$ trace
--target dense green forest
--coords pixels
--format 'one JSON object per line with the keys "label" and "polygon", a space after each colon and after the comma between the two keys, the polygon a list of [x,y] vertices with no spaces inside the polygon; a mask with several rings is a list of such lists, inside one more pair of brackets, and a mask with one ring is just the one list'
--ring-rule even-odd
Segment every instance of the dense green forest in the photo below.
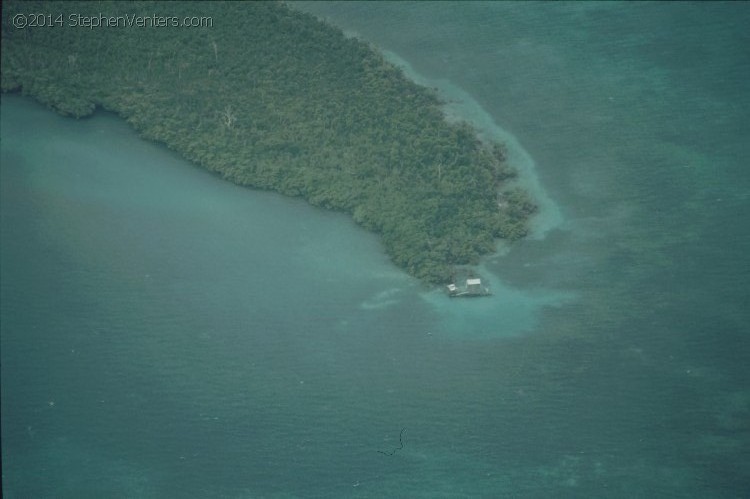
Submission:
{"label": "dense green forest", "polygon": [[[386,251],[396,264],[426,282],[441,283],[449,280],[456,266],[478,263],[479,257],[494,251],[496,238],[516,239],[527,234],[526,221],[536,208],[524,191],[508,186],[515,172],[506,163],[502,145],[482,143],[468,124],[447,122],[435,91],[414,84],[370,45],[344,36],[340,30],[279,3],[241,2],[19,2],[6,0],[2,5],[2,91],[27,94],[63,114],[81,118],[99,108],[115,112],[127,120],[143,137],[166,144],[184,157],[236,183],[304,198],[314,205],[349,213],[358,224],[381,235]],[[207,24],[201,27],[174,26],[189,16],[196,16],[189,22]]]}

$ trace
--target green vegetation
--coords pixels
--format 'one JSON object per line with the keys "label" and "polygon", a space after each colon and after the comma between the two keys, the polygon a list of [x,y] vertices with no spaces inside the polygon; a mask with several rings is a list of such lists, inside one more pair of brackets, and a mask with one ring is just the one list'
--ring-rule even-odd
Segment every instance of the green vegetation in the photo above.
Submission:
{"label": "green vegetation", "polygon": [[[358,224],[381,235],[388,254],[396,264],[423,280],[436,283],[448,281],[455,266],[476,263],[482,255],[494,252],[496,238],[516,239],[526,234],[526,221],[535,208],[523,191],[505,185],[515,174],[505,161],[502,145],[481,143],[470,125],[447,123],[435,92],[413,83],[371,47],[312,17],[276,3],[160,2],[12,2],[3,2],[2,47],[2,92],[21,91],[65,115],[81,118],[102,107],[124,117],[145,138],[162,142],[188,159],[236,183],[305,198],[314,205],[350,213]],[[123,26],[133,16],[173,16],[180,21],[186,16],[211,17],[211,27],[151,27]],[[122,16],[119,27],[72,27],[71,13],[81,22],[82,16]],[[19,29],[12,25],[16,14],[50,14],[41,25]]]}

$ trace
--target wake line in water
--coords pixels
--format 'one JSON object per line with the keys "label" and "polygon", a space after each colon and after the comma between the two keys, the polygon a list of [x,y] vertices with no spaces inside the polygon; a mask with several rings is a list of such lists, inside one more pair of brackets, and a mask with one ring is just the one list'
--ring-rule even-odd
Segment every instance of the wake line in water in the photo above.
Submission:
{"label": "wake line in water", "polygon": [[398,450],[402,450],[404,446],[403,443],[403,434],[406,428],[402,428],[400,434],[399,438],[400,446],[392,451],[390,452],[378,450],[377,452],[388,456],[393,456]]}

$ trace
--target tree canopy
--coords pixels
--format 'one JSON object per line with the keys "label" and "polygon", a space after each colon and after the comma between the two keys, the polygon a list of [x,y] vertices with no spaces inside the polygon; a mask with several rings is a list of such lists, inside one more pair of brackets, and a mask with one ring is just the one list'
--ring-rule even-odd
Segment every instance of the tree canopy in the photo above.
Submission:
{"label": "tree canopy", "polygon": [[[527,234],[527,220],[536,208],[524,191],[507,185],[516,173],[506,162],[502,144],[481,142],[469,124],[447,122],[435,91],[413,83],[374,48],[313,17],[278,3],[242,2],[3,2],[1,91],[20,91],[61,113],[81,119],[99,108],[113,111],[128,121],[143,137],[165,144],[186,158],[238,184],[304,198],[314,205],[349,213],[358,224],[381,235],[386,251],[396,264],[422,280],[435,283],[448,281],[455,266],[477,263],[481,256],[494,251],[496,238],[517,239]],[[211,19],[202,27],[127,25],[137,18]],[[73,22],[78,18],[115,18],[117,25],[86,27]],[[22,14],[28,24],[23,30],[13,23]]]}

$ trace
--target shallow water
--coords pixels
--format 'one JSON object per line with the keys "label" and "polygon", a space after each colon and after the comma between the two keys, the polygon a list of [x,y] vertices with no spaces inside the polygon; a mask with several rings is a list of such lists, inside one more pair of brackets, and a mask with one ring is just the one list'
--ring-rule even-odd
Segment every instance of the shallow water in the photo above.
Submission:
{"label": "shallow water", "polygon": [[[745,30],[750,10],[745,4],[644,4],[388,3],[300,4],[395,54],[452,100],[450,112],[478,124],[487,135],[509,137],[513,156],[543,205],[535,236],[486,261],[481,269],[496,292],[492,299],[455,301],[422,286],[390,265],[376,237],[357,228],[347,217],[311,208],[301,201],[235,187],[176,158],[162,147],[141,141],[117,118],[103,113],[79,122],[61,118],[17,96],[2,96],[1,327],[3,493],[5,497],[657,497],[743,497],[750,482],[747,423],[750,419],[748,278],[750,182],[746,168],[750,67]],[[405,445],[391,457],[377,452],[396,449],[404,427]]]}

